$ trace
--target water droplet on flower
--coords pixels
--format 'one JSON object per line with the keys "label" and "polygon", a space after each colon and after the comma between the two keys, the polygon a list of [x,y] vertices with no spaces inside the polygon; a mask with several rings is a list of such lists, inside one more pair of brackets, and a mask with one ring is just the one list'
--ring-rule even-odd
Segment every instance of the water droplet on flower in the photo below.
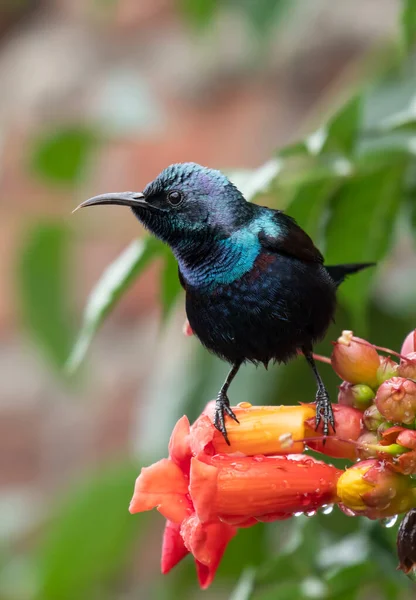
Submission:
{"label": "water droplet on flower", "polygon": [[251,408],[252,406],[252,404],[248,402],[241,402],[237,404],[238,409],[239,408]]}
{"label": "water droplet on flower", "polygon": [[301,512],[297,512],[293,513],[293,516],[298,517],[303,515],[304,514],[301,510]]}
{"label": "water droplet on flower", "polygon": [[381,522],[382,526],[386,528],[390,528],[394,526],[396,524],[398,517],[398,515],[393,515],[395,516],[385,518],[381,520]]}
{"label": "water droplet on flower", "polygon": [[262,455],[255,455],[254,457],[253,455],[253,460],[255,460],[257,462],[263,462],[264,458],[264,456]]}
{"label": "water droplet on flower", "polygon": [[304,494],[304,497],[300,499],[300,503],[304,506],[306,506],[310,505],[311,501],[310,496],[309,498],[308,494]]}
{"label": "water droplet on flower", "polygon": [[312,517],[316,515],[317,511],[315,510],[310,510],[305,513],[307,517]]}
{"label": "water droplet on flower", "polygon": [[289,484],[287,480],[283,480],[282,483],[282,487],[284,488],[288,488],[289,486]]}
{"label": "water droplet on flower", "polygon": [[286,432],[288,433],[281,434],[278,439],[278,440],[282,447],[282,449],[287,449],[293,446],[294,441],[293,440],[292,434],[290,432]]}
{"label": "water droplet on flower", "polygon": [[320,511],[322,514],[327,515],[331,514],[333,512],[334,506],[333,504],[329,504],[327,505],[323,505]]}
{"label": "water droplet on flower", "polygon": [[244,462],[245,463],[239,462],[235,462],[231,463],[231,466],[237,471],[243,472],[248,470],[250,467],[250,465],[248,463]]}

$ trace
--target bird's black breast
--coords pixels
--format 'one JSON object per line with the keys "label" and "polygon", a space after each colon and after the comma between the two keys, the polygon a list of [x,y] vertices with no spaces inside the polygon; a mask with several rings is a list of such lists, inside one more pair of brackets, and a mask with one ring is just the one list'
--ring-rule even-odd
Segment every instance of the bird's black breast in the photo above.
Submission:
{"label": "bird's black breast", "polygon": [[302,347],[309,347],[324,335],[333,317],[335,309],[335,285],[321,264],[302,262],[292,257],[265,251],[260,254],[250,271],[230,284],[216,286],[207,290],[186,286],[186,310],[191,327],[204,346],[228,362],[246,361],[267,363],[271,360],[286,361]]}

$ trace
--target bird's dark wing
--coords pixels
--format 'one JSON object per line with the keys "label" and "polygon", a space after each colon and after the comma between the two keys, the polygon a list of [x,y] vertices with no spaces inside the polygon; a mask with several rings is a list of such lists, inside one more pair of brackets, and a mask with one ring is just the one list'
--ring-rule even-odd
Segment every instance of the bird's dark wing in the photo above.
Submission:
{"label": "bird's dark wing", "polygon": [[323,264],[324,258],[311,239],[302,228],[298,226],[294,219],[277,210],[274,219],[280,230],[279,234],[275,236],[271,236],[264,230],[260,231],[259,236],[260,243],[265,249],[270,251],[288,255],[303,261]]}
{"label": "bird's dark wing", "polygon": [[179,267],[178,268],[178,276],[180,284],[185,291],[186,289],[185,281]]}

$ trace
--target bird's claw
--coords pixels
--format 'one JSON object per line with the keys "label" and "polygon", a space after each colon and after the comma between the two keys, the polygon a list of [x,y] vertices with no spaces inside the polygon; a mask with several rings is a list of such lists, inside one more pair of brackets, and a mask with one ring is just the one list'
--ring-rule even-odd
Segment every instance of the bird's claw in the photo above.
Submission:
{"label": "bird's claw", "polygon": [[[315,429],[317,430],[322,420],[323,424],[323,434],[326,438],[329,434],[329,426],[331,426],[334,433],[335,433],[335,423],[333,411],[329,396],[326,390],[318,390],[316,397],[316,419],[315,423],[316,425]],[[325,444],[325,437],[324,441]]]}
{"label": "bird's claw", "polygon": [[230,445],[224,420],[225,414],[232,418],[235,422],[240,423],[239,422],[236,416],[230,407],[229,399],[226,395],[220,393],[216,399],[214,419],[214,425],[217,430],[221,432],[227,444]]}

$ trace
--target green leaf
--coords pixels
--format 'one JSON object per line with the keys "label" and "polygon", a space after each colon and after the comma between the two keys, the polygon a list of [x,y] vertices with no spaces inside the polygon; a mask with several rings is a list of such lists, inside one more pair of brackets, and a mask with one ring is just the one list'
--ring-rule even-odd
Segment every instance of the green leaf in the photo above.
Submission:
{"label": "green leaf", "polygon": [[402,26],[402,36],[403,44],[405,52],[409,52],[415,44],[416,38],[416,2],[413,0],[402,0],[403,6],[401,18]]}
{"label": "green leaf", "polygon": [[200,28],[205,27],[212,22],[218,8],[219,3],[218,0],[180,0],[180,7],[185,17],[195,26]]}
{"label": "green leaf", "polygon": [[250,600],[253,596],[254,589],[255,585],[255,569],[248,567],[250,568],[245,569],[238,582],[237,585],[229,597],[229,600]]}
{"label": "green leaf", "polygon": [[321,231],[323,219],[326,215],[327,209],[331,196],[340,184],[337,178],[331,178],[318,181],[307,182],[302,185],[297,187],[293,198],[288,205],[285,212],[294,218],[297,222],[312,238],[316,242]]}
{"label": "green leaf", "polygon": [[35,172],[52,183],[61,184],[73,184],[80,180],[85,171],[86,164],[97,141],[96,137],[91,130],[83,127],[69,127],[58,131],[55,129],[45,133],[33,141],[30,159],[31,165]]}
{"label": "green leaf", "polygon": [[17,275],[18,296],[20,301],[22,319],[51,362],[58,367],[63,367],[72,342],[72,321],[69,308],[70,296],[68,282],[68,266],[69,236],[67,228],[63,224],[51,223],[38,223],[27,232],[19,257]]}
{"label": "green leaf", "polygon": [[[402,196],[402,184],[404,165],[394,165],[366,175],[358,175],[345,183],[335,195],[326,231],[326,264],[333,264],[380,261],[386,253],[389,247]],[[340,288],[340,295],[344,303],[354,316],[359,328],[363,328],[370,287],[369,282],[375,270],[370,269],[349,278]]]}
{"label": "green leaf", "polygon": [[362,99],[360,95],[355,95],[327,122],[326,131],[326,138],[322,148],[321,153],[337,151],[348,156],[353,153],[360,130],[362,111]]}
{"label": "green leaf", "polygon": [[105,318],[134,280],[146,267],[151,260],[162,253],[164,249],[162,243],[152,237],[147,237],[132,242],[114,262],[108,266],[101,278],[91,293],[85,309],[82,327],[67,363],[67,368],[70,373],[74,372],[80,365],[97,330]]}
{"label": "green leaf", "polygon": [[337,599],[339,595],[346,593],[357,588],[357,581],[360,581],[360,585],[361,585],[367,582],[376,580],[380,575],[379,569],[377,565],[370,561],[366,561],[359,564],[348,566],[334,570],[331,572],[327,573],[324,579],[328,585],[330,596]]}
{"label": "green leaf", "polygon": [[137,465],[122,463],[106,467],[101,472],[90,474],[87,482],[68,491],[65,502],[52,513],[52,521],[48,536],[42,541],[39,550],[39,590],[37,596],[38,600],[86,600],[94,596],[95,587],[111,579],[119,571],[132,549],[132,545],[138,538],[140,529],[142,535],[143,521],[149,516],[129,515],[128,506],[139,469]]}
{"label": "green leaf", "polygon": [[170,249],[166,248],[164,252],[164,262],[161,274],[161,297],[163,313],[163,318],[166,319],[169,315],[182,289],[179,281],[178,272],[178,266],[175,258]]}
{"label": "green leaf", "polygon": [[271,159],[256,169],[250,170],[238,170],[228,174],[230,179],[238,188],[242,193],[247,201],[252,201],[256,196],[269,190],[280,172],[282,167],[282,160],[278,159]]}
{"label": "green leaf", "polygon": [[245,14],[254,30],[259,34],[263,34],[263,37],[269,33],[277,23],[285,14],[285,10],[290,6],[290,0],[254,0],[238,0],[233,4]]}
{"label": "green leaf", "polygon": [[298,583],[288,582],[271,587],[265,590],[255,594],[254,599],[257,600],[303,600],[306,598],[302,592],[302,586]]}

